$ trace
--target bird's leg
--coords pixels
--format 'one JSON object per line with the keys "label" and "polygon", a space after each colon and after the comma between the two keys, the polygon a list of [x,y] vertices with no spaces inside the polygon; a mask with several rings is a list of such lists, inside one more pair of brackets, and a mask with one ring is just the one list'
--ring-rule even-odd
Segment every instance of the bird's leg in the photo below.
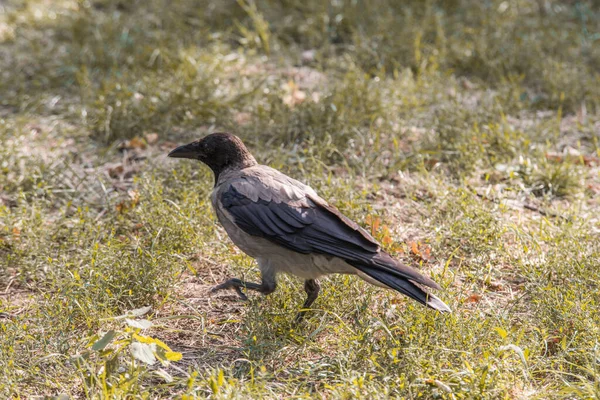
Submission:
{"label": "bird's leg", "polygon": [[318,281],[314,279],[309,279],[305,281],[304,288],[307,294],[307,297],[301,309],[297,315],[295,319],[295,323],[299,323],[303,318],[307,310],[313,303],[317,298],[319,294],[320,290],[320,286]]}
{"label": "bird's leg", "polygon": [[275,281],[267,280],[263,277],[261,284],[250,282],[243,281],[236,278],[230,279],[218,285],[211,289],[211,292],[215,292],[221,290],[227,289],[234,288],[242,300],[248,300],[247,296],[243,293],[241,289],[244,288],[257,291],[265,295],[267,295],[275,291],[276,285]]}

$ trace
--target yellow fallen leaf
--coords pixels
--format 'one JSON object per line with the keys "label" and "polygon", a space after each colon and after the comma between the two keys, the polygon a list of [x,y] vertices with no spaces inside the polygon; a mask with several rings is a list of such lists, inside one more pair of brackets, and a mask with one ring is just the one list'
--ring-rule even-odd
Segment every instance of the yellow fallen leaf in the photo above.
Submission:
{"label": "yellow fallen leaf", "polygon": [[169,361],[178,361],[182,359],[182,353],[178,352],[171,351],[167,351],[165,354],[166,359]]}

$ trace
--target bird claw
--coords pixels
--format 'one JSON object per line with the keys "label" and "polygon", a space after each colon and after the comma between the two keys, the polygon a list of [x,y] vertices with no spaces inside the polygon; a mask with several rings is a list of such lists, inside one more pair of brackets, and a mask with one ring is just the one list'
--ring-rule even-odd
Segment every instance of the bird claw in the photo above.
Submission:
{"label": "bird claw", "polygon": [[248,301],[248,297],[243,293],[240,287],[235,287],[235,289],[240,298],[244,301]]}
{"label": "bird claw", "polygon": [[232,286],[229,282],[225,282],[225,283],[217,285],[210,290],[211,294],[221,290],[229,289],[233,287],[240,298],[242,300],[247,302],[248,298],[242,291],[240,287],[236,286]]}
{"label": "bird claw", "polygon": [[212,287],[210,291],[212,293],[214,293],[218,291],[223,290],[228,288],[229,287],[224,284],[219,284],[219,285]]}
{"label": "bird claw", "polygon": [[294,326],[295,326],[301,323],[303,320],[306,313],[306,310],[302,310],[298,312],[294,320],[293,325]]}

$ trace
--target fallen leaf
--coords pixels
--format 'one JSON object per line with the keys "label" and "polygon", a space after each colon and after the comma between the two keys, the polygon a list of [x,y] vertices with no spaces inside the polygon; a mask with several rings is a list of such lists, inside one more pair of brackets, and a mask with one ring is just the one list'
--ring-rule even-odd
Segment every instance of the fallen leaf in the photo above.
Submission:
{"label": "fallen leaf", "polygon": [[472,293],[469,297],[468,296],[465,302],[468,303],[475,303],[479,302],[482,298],[482,295],[476,293]]}
{"label": "fallen leaf", "polygon": [[502,283],[496,281],[492,281],[488,283],[488,286],[491,290],[496,291],[500,291],[504,288],[503,287]]}
{"label": "fallen leaf", "polygon": [[113,168],[109,168],[108,172],[110,177],[114,179],[118,178],[119,176],[123,174],[124,170],[124,169],[123,165],[119,165]]}
{"label": "fallen leaf", "polygon": [[142,139],[138,137],[135,137],[129,141],[129,147],[132,148],[137,148],[142,149],[146,147],[146,144],[143,139]]}
{"label": "fallen leaf", "polygon": [[377,232],[380,226],[381,220],[378,216],[373,222],[372,229],[373,232]]}
{"label": "fallen leaf", "polygon": [[424,243],[411,241],[408,244],[410,248],[410,253],[415,256],[420,260],[427,262],[429,262],[432,260],[431,253],[431,249],[428,245]]}
{"label": "fallen leaf", "polygon": [[500,327],[493,328],[499,335],[502,339],[505,339],[507,337],[508,333],[506,330]]}
{"label": "fallen leaf", "polygon": [[166,353],[165,351],[165,356],[168,361],[178,361],[182,359],[183,358],[182,353],[178,352],[171,351],[167,351]]}
{"label": "fallen leaf", "polygon": [[136,190],[129,190],[128,192],[128,196],[130,197],[132,204],[130,205],[134,206],[138,204],[140,199],[140,196],[138,191]]}
{"label": "fallen leaf", "polygon": [[143,138],[135,137],[130,140],[125,141],[118,147],[121,149],[145,149],[147,145]]}
{"label": "fallen leaf", "polygon": [[409,242],[409,245],[411,249],[411,252],[415,255],[420,256],[421,254],[421,253],[418,246],[417,242]]}
{"label": "fallen leaf", "polygon": [[428,260],[432,259],[431,258],[431,251],[430,247],[426,246],[425,247],[423,257],[424,258]]}
{"label": "fallen leaf", "polygon": [[145,136],[146,141],[149,145],[153,144],[157,142],[159,138],[159,135],[156,133],[146,133]]}
{"label": "fallen leaf", "polygon": [[116,211],[120,213],[122,213],[126,211],[127,210],[127,206],[125,202],[124,201],[120,201],[115,207]]}

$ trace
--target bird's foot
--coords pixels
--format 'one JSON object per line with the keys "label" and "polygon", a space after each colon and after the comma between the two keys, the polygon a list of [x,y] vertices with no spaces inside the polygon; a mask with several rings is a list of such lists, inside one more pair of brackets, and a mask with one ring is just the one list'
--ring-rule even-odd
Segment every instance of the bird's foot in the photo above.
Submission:
{"label": "bird's foot", "polygon": [[258,290],[261,286],[254,283],[241,281],[240,279],[234,278],[226,281],[212,288],[211,291],[212,293],[222,290],[229,289],[233,288],[242,300],[247,301],[248,299],[245,293],[242,292],[242,288],[254,290]]}
{"label": "bird's foot", "polygon": [[265,280],[264,277],[261,284],[250,282],[243,281],[237,278],[233,278],[226,281],[221,284],[214,287],[210,292],[214,292],[225,289],[234,288],[239,296],[243,300],[248,300],[247,296],[242,292],[242,288],[245,288],[247,290],[252,290],[257,291],[266,295],[272,293],[275,289],[276,285],[274,280]]}
{"label": "bird's foot", "polygon": [[248,297],[243,293],[240,287],[235,287],[235,289],[237,293],[241,300],[246,301],[248,301]]}
{"label": "bird's foot", "polygon": [[304,287],[307,294],[307,298],[303,305],[301,309],[296,316],[294,321],[294,325],[298,325],[303,319],[305,315],[311,306],[318,296],[320,289],[319,282],[315,279],[309,279],[305,281],[305,285]]}
{"label": "bird's foot", "polygon": [[294,326],[298,325],[302,322],[307,311],[306,310],[302,310],[298,312],[294,320],[293,325]]}
{"label": "bird's foot", "polygon": [[219,291],[228,289],[232,288],[235,289],[236,293],[237,293],[241,300],[246,301],[248,300],[248,298],[242,291],[240,286],[237,286],[228,281],[225,282],[216,286],[211,289],[211,293],[214,293]]}

